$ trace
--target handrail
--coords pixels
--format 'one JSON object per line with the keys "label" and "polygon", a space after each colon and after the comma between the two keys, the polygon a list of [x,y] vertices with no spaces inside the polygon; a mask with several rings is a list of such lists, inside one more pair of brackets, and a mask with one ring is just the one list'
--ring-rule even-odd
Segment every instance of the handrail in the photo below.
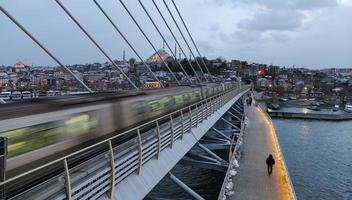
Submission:
{"label": "handrail", "polygon": [[217,99],[217,98],[234,91],[237,90],[242,91],[246,89],[247,88],[240,87],[242,88],[234,88],[204,99],[192,104],[180,109],[157,118],[128,130],[101,141],[89,146],[57,159],[40,166],[13,177],[4,181],[0,183],[0,186],[2,186],[13,181],[33,173],[52,165],[70,158],[93,148],[108,142],[122,136],[137,130],[148,125],[155,123],[167,117],[169,118],[172,115],[182,112],[187,109],[191,110],[191,108],[205,101]]}
{"label": "handrail", "polygon": [[241,128],[239,136],[235,144],[235,147],[233,151],[230,150],[232,150],[233,140],[234,142],[234,137],[232,138],[229,151],[230,156],[229,157],[229,166],[225,175],[223,183],[220,191],[218,197],[219,200],[225,195],[225,185],[226,185],[228,181],[226,180],[229,178],[229,174],[231,169],[230,165],[231,166],[233,162],[236,157],[236,152],[239,148],[239,143],[242,138],[246,127],[245,128],[244,123],[245,113],[243,113],[243,115],[241,119]]}
{"label": "handrail", "polygon": [[275,145],[276,145],[278,151],[279,157],[282,162],[282,164],[284,168],[285,173],[285,178],[287,182],[289,185],[289,193],[292,200],[296,200],[297,198],[296,194],[294,190],[293,184],[292,184],[290,175],[289,174],[288,168],[287,168],[285,160],[283,155],[281,149],[277,136],[276,132],[275,131],[274,126],[272,122],[271,118],[266,111],[265,111],[260,107],[262,106],[258,106],[258,109],[260,109],[268,119],[270,126],[273,130],[272,131]]}

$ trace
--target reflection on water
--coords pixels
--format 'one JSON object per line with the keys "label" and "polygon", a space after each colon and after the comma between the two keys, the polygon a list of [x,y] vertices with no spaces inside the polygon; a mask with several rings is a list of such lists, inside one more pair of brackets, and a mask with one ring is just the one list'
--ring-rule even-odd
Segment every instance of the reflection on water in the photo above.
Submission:
{"label": "reflection on water", "polygon": [[307,200],[307,199],[332,200],[343,200],[352,199],[352,121],[346,121],[342,122],[322,121],[294,120],[275,119],[273,121],[279,140],[289,171],[298,199]]}

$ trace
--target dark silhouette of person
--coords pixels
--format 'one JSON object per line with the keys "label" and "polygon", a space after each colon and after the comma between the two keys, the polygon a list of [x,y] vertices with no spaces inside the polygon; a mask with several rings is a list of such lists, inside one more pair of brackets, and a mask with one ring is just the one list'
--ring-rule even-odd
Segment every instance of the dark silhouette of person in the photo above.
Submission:
{"label": "dark silhouette of person", "polygon": [[270,176],[272,173],[272,168],[275,163],[275,161],[272,155],[273,154],[269,154],[268,158],[266,160],[268,175]]}
{"label": "dark silhouette of person", "polygon": [[251,107],[252,103],[252,97],[249,97],[249,104]]}

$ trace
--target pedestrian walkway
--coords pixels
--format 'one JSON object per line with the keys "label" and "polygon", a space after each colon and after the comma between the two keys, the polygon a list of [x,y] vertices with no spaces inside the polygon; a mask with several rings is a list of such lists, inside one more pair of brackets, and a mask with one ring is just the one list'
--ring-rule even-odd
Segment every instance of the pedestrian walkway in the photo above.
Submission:
{"label": "pedestrian walkway", "polygon": [[[279,200],[294,199],[293,189],[291,186],[289,178],[287,177],[284,162],[280,159],[281,155],[279,145],[278,145],[275,133],[271,120],[259,107],[251,106],[246,108],[247,117],[249,122],[244,136],[244,140],[242,150],[242,156],[240,160],[240,166],[238,169],[238,174],[233,178],[234,190],[234,195],[230,196],[229,200]],[[273,155],[276,162],[273,168],[273,173],[270,177],[268,175],[265,161],[269,154]]]}

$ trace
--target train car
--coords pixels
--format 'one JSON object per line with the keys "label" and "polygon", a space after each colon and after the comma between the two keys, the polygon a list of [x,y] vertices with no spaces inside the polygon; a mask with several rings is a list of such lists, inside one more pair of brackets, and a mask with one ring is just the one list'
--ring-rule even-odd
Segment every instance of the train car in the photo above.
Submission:
{"label": "train car", "polygon": [[[46,110],[46,112],[32,114],[5,119],[0,120],[0,137],[8,137],[8,157],[7,170],[12,170],[35,161],[76,146],[93,139],[101,137],[155,118],[196,102],[200,100],[230,89],[231,85],[226,83],[224,85],[218,84],[210,84],[200,87],[179,87],[145,91],[144,94],[139,95],[125,96],[121,98],[88,95],[74,99],[69,97],[61,97],[56,103],[52,101],[48,103],[42,102],[36,107],[32,106],[25,106],[24,111],[32,108]],[[57,109],[62,102],[62,109]],[[75,105],[68,105],[70,103]]]}

